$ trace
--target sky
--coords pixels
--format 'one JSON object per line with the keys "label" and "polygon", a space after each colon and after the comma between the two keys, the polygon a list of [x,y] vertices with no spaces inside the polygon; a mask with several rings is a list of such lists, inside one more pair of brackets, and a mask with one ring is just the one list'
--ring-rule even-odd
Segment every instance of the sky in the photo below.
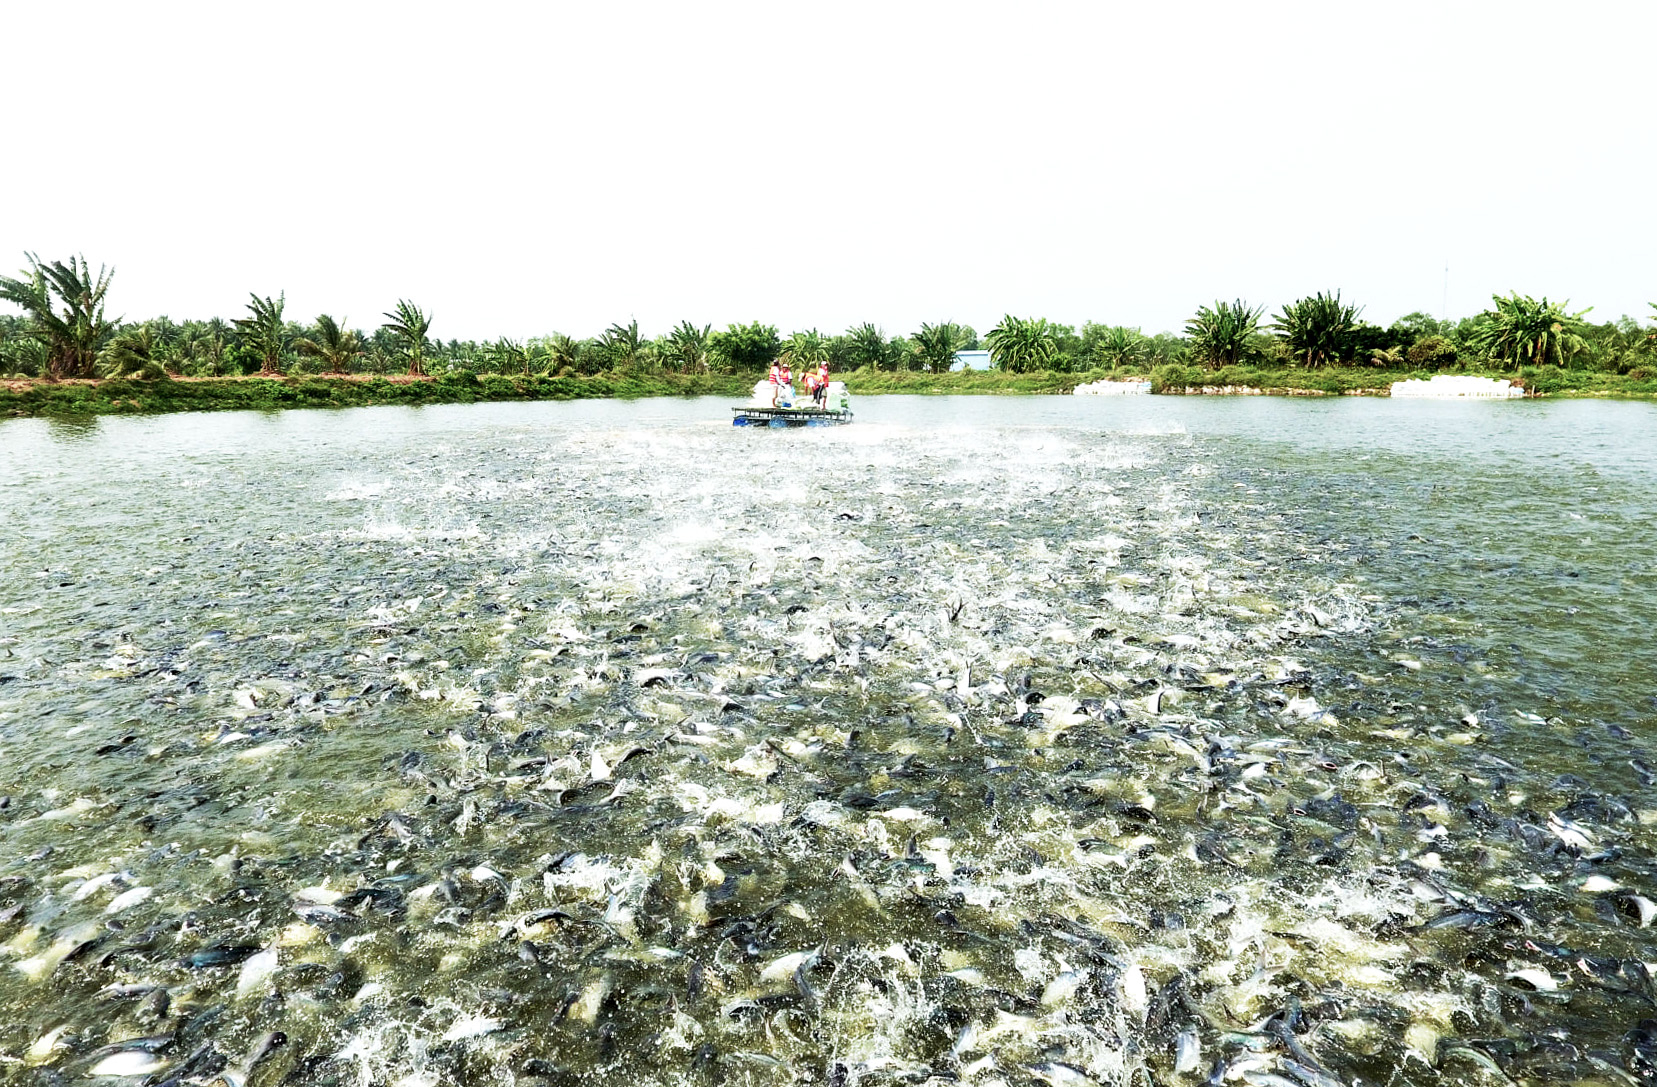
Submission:
{"label": "sky", "polygon": [[1657,40],[1657,3],[1457,0],[1059,3],[869,2],[336,3],[19,3],[0,10],[0,62],[12,105],[0,175],[0,272],[76,254],[115,268],[110,311],[130,318],[242,316],[249,293],[286,296],[288,317],[306,322],[322,311],[371,328],[403,297],[425,308],[441,339],[590,335],[632,319],[653,336],[686,319],[700,325],[751,321],[834,333],[867,320],[897,335],[946,319],[988,330],[1005,314],[1178,331],[1200,304],[1237,298],[1268,307],[1337,288],[1378,324],[1414,310],[1460,318],[1510,290],[1644,320],[1657,296],[1657,125],[1648,59]]}

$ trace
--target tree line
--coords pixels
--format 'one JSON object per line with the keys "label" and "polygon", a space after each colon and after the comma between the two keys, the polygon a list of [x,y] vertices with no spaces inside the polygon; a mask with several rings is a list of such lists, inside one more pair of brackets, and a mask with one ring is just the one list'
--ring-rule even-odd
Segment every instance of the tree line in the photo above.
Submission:
{"label": "tree line", "polygon": [[325,313],[304,325],[285,315],[285,296],[250,296],[246,314],[231,319],[130,321],[106,315],[113,270],[102,267],[94,274],[84,257],[48,262],[26,253],[28,265],[16,278],[0,276],[0,298],[22,310],[21,316],[0,315],[0,375],[63,378],[334,374],[514,373],[585,376],[607,373],[759,373],[781,358],[798,369],[826,361],[836,372],[910,370],[933,373],[950,370],[960,352],[987,347],[993,367],[1017,373],[1147,372],[1161,366],[1372,367],[1415,370],[1539,366],[1650,376],[1657,371],[1657,334],[1628,317],[1596,326],[1566,305],[1515,294],[1494,297],[1490,309],[1455,322],[1413,312],[1384,327],[1362,321],[1362,307],[1343,301],[1338,291],[1298,299],[1273,314],[1240,300],[1200,306],[1181,333],[1144,334],[1136,327],[1087,322],[1081,328],[1008,314],[981,339],[971,326],[944,320],[898,336],[868,322],[831,335],[812,329],[781,336],[776,327],[757,321],[720,330],[684,320],[663,336],[643,337],[636,321],[614,324],[595,337],[578,338],[560,333],[526,340],[446,340],[431,335],[433,315],[404,299],[372,331]]}

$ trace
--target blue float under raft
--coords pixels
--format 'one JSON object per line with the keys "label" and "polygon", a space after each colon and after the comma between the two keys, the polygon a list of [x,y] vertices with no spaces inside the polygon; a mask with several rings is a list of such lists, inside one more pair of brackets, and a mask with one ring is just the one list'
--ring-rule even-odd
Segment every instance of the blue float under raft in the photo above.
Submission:
{"label": "blue float under raft", "polygon": [[836,410],[809,408],[755,407],[734,407],[733,425],[739,427],[814,427],[844,425],[852,421],[853,413],[849,410]]}

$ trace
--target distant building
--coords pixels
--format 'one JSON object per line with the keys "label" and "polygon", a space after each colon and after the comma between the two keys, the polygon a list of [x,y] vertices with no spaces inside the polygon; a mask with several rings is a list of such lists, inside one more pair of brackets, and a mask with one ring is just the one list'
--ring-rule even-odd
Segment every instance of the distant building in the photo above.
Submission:
{"label": "distant building", "polygon": [[958,351],[955,356],[955,362],[951,367],[951,371],[966,370],[986,370],[992,368],[992,364],[989,351],[985,350]]}

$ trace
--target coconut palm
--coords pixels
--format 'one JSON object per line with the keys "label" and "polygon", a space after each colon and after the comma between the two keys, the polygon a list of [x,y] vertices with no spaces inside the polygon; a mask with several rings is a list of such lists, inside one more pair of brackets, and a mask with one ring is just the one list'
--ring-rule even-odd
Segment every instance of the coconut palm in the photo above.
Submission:
{"label": "coconut palm", "polygon": [[554,333],[541,341],[542,354],[546,361],[546,372],[554,375],[572,372],[579,372],[586,350],[586,344],[562,333]]}
{"label": "coconut palm", "polygon": [[1572,314],[1563,307],[1569,302],[1556,305],[1543,298],[1539,300],[1513,293],[1506,297],[1493,296],[1494,308],[1481,314],[1482,320],[1470,337],[1470,345],[1491,360],[1511,368],[1523,365],[1546,365],[1567,366],[1585,347],[1582,318],[1591,308]]}
{"label": "coconut palm", "polygon": [[502,336],[495,344],[487,346],[487,357],[501,374],[519,370],[526,376],[530,375],[533,358],[533,351],[521,342]]}
{"label": "coconut palm", "polygon": [[663,345],[663,358],[678,366],[681,372],[705,373],[709,370],[708,345],[711,332],[711,324],[698,328],[687,321],[682,321],[668,335]]}
{"label": "coconut palm", "polygon": [[260,375],[281,375],[281,357],[287,345],[287,330],[283,318],[285,291],[273,301],[267,295],[264,299],[250,292],[249,317],[235,319],[238,339],[261,358]]}
{"label": "coconut palm", "polygon": [[316,336],[296,339],[292,346],[300,355],[318,359],[324,366],[324,373],[343,374],[348,372],[350,361],[362,353],[362,345],[357,332],[344,327],[328,314],[320,314],[315,322]]}
{"label": "coconut palm", "polygon": [[1351,333],[1357,328],[1361,308],[1342,303],[1337,290],[1332,296],[1321,292],[1309,298],[1303,298],[1283,307],[1282,313],[1274,316],[1272,326],[1292,357],[1304,365],[1313,368],[1339,362],[1349,354]]}
{"label": "coconut palm", "polygon": [[42,262],[32,253],[25,254],[30,266],[23,271],[21,280],[0,276],[0,299],[20,307],[31,322],[30,334],[47,346],[46,374],[53,379],[94,376],[99,353],[108,342],[121,322],[105,318],[105,300],[114,271],[102,266],[94,278],[83,255],[70,258],[69,262]]}
{"label": "coconut palm", "polygon": [[1004,315],[1001,322],[986,334],[985,339],[994,367],[1013,373],[1022,373],[1049,368],[1058,353],[1056,340],[1049,322],[1043,318],[1021,319],[1010,315]]}
{"label": "coconut palm", "polygon": [[1194,317],[1188,320],[1186,328],[1190,352],[1200,363],[1215,369],[1236,364],[1251,357],[1255,351],[1254,341],[1264,307],[1252,308],[1240,299],[1230,303],[1216,301],[1212,307],[1202,306]]}
{"label": "coconut palm", "polygon": [[188,322],[181,334],[181,356],[187,372],[195,376],[205,375],[218,376],[223,374],[226,360],[226,350],[233,328],[221,319],[215,317],[206,322]]}
{"label": "coconut palm", "polygon": [[400,299],[394,311],[382,314],[389,319],[382,327],[394,337],[408,360],[407,374],[411,376],[421,376],[425,375],[424,360],[428,334],[432,319],[411,302]]}
{"label": "coconut palm", "polygon": [[167,364],[171,355],[169,347],[155,322],[147,322],[141,325],[124,328],[113,337],[100,354],[100,375],[107,377],[163,378],[167,376]]}
{"label": "coconut palm", "polygon": [[923,370],[934,373],[947,372],[954,364],[957,352],[963,349],[973,336],[970,328],[951,322],[943,322],[936,325],[923,323],[920,329],[911,339],[914,354]]}
{"label": "coconut palm", "polygon": [[0,338],[0,375],[11,376],[37,377],[47,373],[49,362],[49,349],[44,341],[26,332],[22,334],[13,333]]}

